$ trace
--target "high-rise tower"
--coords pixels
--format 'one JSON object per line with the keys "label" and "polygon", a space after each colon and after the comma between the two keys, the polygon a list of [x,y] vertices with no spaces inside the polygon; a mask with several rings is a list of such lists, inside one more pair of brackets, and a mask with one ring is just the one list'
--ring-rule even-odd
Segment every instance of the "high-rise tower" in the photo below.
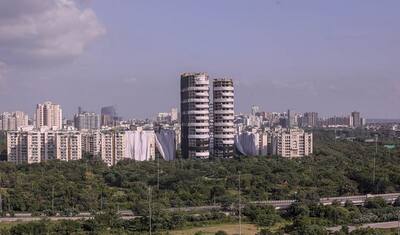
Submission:
{"label": "high-rise tower", "polygon": [[43,104],[37,104],[36,113],[36,127],[38,128],[46,126],[47,127],[55,129],[62,129],[62,110],[60,106],[49,101],[48,101]]}
{"label": "high-rise tower", "polygon": [[234,87],[232,79],[215,79],[213,82],[213,143],[213,152],[215,157],[233,157],[234,153],[234,137],[235,133],[234,124]]}
{"label": "high-rise tower", "polygon": [[181,146],[183,158],[209,158],[210,154],[209,149],[210,134],[209,123],[209,105],[210,101],[209,97],[209,76],[205,73],[185,73],[181,75],[181,129],[182,127],[181,136]]}

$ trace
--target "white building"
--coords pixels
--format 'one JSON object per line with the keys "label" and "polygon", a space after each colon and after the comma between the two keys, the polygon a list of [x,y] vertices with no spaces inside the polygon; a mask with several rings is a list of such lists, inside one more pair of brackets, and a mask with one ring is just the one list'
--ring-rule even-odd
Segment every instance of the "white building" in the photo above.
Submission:
{"label": "white building", "polygon": [[82,151],[91,155],[100,157],[109,167],[116,164],[120,161],[126,159],[131,159],[137,161],[141,161],[154,160],[156,152],[156,138],[154,130],[143,130],[139,128],[135,131],[114,130],[92,131],[86,131],[82,132]]}
{"label": "white building", "polygon": [[18,164],[25,163],[38,163],[44,161],[56,159],[67,161],[81,159],[82,155],[81,145],[81,133],[74,131],[61,131],[45,130],[31,130],[9,131],[7,134],[7,151],[8,161]]}
{"label": "white building", "polygon": [[278,155],[284,157],[292,158],[308,156],[313,153],[313,134],[305,132],[303,129],[293,128],[295,129],[282,129],[272,133],[272,146],[274,155]]}
{"label": "white building", "polygon": [[74,115],[74,125],[76,129],[81,130],[92,130],[99,129],[100,127],[100,115],[99,115],[95,113],[86,112],[82,112]]}
{"label": "white building", "polygon": [[47,127],[56,130],[62,129],[62,110],[60,106],[49,101],[48,101],[43,104],[37,104],[35,118],[36,122],[36,126],[38,129],[42,127]]}
{"label": "white building", "polygon": [[27,126],[28,124],[28,114],[27,116],[24,112],[18,111],[14,111],[16,112],[5,112],[1,114],[0,115],[0,130],[6,131],[11,130],[16,130],[20,128],[20,127]]}
{"label": "white building", "polygon": [[178,121],[178,109],[176,108],[172,108],[171,111],[171,122],[175,122]]}

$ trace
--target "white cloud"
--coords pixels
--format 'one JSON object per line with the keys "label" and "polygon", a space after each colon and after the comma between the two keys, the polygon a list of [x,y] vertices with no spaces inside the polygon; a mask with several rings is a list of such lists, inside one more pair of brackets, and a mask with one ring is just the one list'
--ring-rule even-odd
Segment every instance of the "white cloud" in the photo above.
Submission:
{"label": "white cloud", "polygon": [[106,32],[104,27],[100,24],[93,10],[87,8],[81,9],[74,0],[12,0],[10,1],[0,1],[0,59],[11,65],[18,65],[24,63],[43,65],[50,63],[55,63],[69,61],[82,54],[86,46],[91,42]]}

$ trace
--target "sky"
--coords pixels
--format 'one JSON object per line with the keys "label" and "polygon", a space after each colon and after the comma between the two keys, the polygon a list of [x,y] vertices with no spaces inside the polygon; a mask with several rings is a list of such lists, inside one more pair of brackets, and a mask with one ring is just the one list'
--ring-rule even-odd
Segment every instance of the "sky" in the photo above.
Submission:
{"label": "sky", "polygon": [[184,72],[207,72],[211,78],[226,77],[233,78],[235,83],[236,112],[250,112],[251,105],[259,105],[263,110],[282,112],[289,109],[299,112],[316,111],[322,116],[345,115],[356,109],[366,118],[400,118],[400,80],[400,0],[338,0],[332,1],[310,0],[201,0],[41,0],[0,0],[0,112],[19,110],[32,114],[36,104],[49,100],[61,105],[67,118],[71,118],[79,105],[88,111],[100,112],[102,106],[115,105],[119,114],[125,118],[138,118],[153,117],[158,112],[164,112],[179,106],[179,75]]}

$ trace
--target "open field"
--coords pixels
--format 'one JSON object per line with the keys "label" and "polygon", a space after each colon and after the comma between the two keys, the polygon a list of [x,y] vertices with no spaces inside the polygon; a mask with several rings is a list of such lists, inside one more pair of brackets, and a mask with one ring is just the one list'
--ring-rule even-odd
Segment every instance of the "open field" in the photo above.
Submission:
{"label": "open field", "polygon": [[[228,233],[230,235],[239,234],[239,225],[237,224],[223,224],[219,225],[216,225],[198,228],[193,228],[189,229],[179,230],[169,232],[169,234],[176,235],[187,235],[194,234],[197,232],[205,232],[203,233],[209,235],[213,235],[217,232],[220,231],[224,231]],[[259,230],[258,229],[255,225],[249,224],[242,224],[242,234],[245,235],[252,235],[256,234]]]}

